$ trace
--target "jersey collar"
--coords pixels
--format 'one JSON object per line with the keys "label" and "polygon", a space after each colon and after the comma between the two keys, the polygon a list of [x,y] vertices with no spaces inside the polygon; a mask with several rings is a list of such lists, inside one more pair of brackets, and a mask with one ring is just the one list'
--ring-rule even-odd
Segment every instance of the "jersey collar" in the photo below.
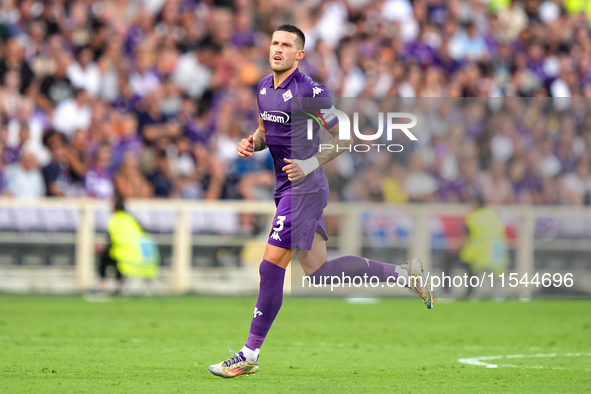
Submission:
{"label": "jersey collar", "polygon": [[[302,73],[299,71],[299,67],[295,67],[297,68],[276,88],[279,89],[285,89],[286,87],[296,75]],[[274,87],[274,82],[272,77],[270,83],[270,84],[273,89]]]}

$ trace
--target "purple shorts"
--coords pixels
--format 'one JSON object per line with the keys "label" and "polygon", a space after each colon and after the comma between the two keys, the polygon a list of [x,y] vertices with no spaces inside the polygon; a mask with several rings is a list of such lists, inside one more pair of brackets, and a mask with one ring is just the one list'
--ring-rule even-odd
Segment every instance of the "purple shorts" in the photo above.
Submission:
{"label": "purple shorts", "polygon": [[319,233],[325,240],[328,239],[326,228],[322,215],[323,209],[327,206],[329,189],[321,189],[317,193],[297,195],[286,195],[281,197],[275,198],[275,203],[277,208],[273,223],[274,226],[269,234],[268,243],[275,246],[288,249],[298,248],[304,250],[310,250],[312,246],[315,233]]}

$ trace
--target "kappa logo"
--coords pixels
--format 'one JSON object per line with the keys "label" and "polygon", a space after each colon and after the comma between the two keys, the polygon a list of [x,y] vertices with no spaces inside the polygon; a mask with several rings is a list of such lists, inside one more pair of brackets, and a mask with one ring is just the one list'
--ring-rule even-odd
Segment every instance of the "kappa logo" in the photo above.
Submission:
{"label": "kappa logo", "polygon": [[266,87],[264,87],[260,90],[260,94],[262,95],[266,95]]}
{"label": "kappa logo", "polygon": [[291,90],[286,91],[288,92],[283,93],[282,98],[283,96],[284,102],[286,102],[292,98],[293,97],[292,94]]}
{"label": "kappa logo", "polygon": [[270,239],[271,237],[274,240],[278,241],[282,241],[280,237],[279,236],[277,231],[276,231],[271,235]]}
{"label": "kappa logo", "polygon": [[314,97],[318,94],[320,94],[323,90],[322,88],[318,87],[314,87],[312,90],[313,94],[313,98]]}
{"label": "kappa logo", "polygon": [[253,315],[253,319],[254,319],[258,316],[262,316],[263,314],[256,306],[254,309]]}

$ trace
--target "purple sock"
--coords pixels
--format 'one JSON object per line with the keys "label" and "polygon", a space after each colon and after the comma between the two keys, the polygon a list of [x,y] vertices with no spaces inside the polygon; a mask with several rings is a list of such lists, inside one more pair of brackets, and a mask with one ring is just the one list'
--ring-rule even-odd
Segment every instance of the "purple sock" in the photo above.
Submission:
{"label": "purple sock", "polygon": [[356,276],[363,277],[365,273],[369,277],[373,276],[378,277],[380,282],[385,282],[389,276],[398,279],[398,274],[395,270],[397,266],[394,264],[387,264],[364,258],[357,256],[343,256],[333,260],[327,261],[318,269],[314,273],[310,275],[310,278],[320,278],[326,276],[333,277],[338,276],[339,278]]}
{"label": "purple sock", "polygon": [[286,270],[264,259],[259,267],[260,277],[260,288],[258,297],[254,311],[249,335],[246,343],[246,347],[252,350],[260,349],[267,334],[280,309],[282,304],[285,273]]}

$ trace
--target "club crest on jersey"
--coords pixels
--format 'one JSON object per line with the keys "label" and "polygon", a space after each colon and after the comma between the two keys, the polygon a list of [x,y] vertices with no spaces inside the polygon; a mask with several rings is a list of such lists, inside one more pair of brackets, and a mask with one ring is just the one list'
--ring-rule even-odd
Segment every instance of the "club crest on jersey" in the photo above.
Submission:
{"label": "club crest on jersey", "polygon": [[292,98],[293,97],[292,94],[291,90],[289,90],[284,93],[283,93],[282,97],[283,95],[284,102],[286,102]]}
{"label": "club crest on jersey", "polygon": [[260,95],[266,95],[266,87],[263,87],[260,91]]}

